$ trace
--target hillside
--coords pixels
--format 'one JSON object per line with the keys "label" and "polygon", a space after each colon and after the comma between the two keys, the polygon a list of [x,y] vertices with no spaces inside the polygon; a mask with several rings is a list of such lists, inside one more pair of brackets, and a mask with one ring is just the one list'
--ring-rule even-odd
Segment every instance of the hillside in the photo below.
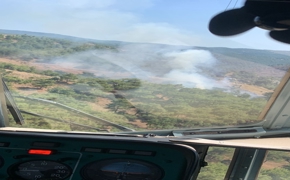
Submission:
{"label": "hillside", "polygon": [[25,61],[36,60],[48,60],[54,57],[61,56],[74,53],[91,50],[100,49],[116,49],[115,46],[108,45],[100,43],[88,42],[89,41],[83,42],[77,42],[71,41],[64,39],[59,39],[44,37],[29,36],[25,34],[23,35],[0,34],[0,57],[7,57],[16,59],[20,59]]}
{"label": "hillside", "polygon": [[25,35],[37,37],[43,37],[55,39],[59,39],[71,41],[76,42],[91,42],[103,44],[112,45],[120,44],[123,42],[117,41],[105,41],[92,39],[88,39],[76,37],[65,35],[55,34],[51,33],[33,32],[28,31],[14,30],[8,30],[0,29],[0,34],[15,35]]}
{"label": "hillside", "polygon": [[[270,51],[250,50],[249,59],[245,60],[239,53],[244,53],[245,49],[214,48],[169,46],[160,44],[149,44],[125,43],[117,45],[109,45],[104,42],[100,43],[88,41],[72,41],[61,39],[62,36],[48,34],[36,33],[37,36],[31,36],[20,33],[15,34],[0,34],[0,68],[3,69],[5,79],[16,94],[46,99],[53,99],[58,102],[79,101],[87,105],[82,107],[74,106],[106,119],[114,120],[113,116],[117,116],[121,124],[128,124],[136,129],[144,127],[153,129],[168,128],[186,128],[194,126],[213,126],[243,124],[254,122],[267,99],[279,82],[285,71],[277,68],[271,60],[276,54]],[[36,108],[36,112],[48,113]],[[266,62],[261,58],[270,57]],[[102,124],[99,128],[105,128]],[[49,38],[51,36],[58,38]],[[239,113],[239,119],[236,118]]]}
{"label": "hillside", "polygon": [[230,57],[238,59],[247,61],[266,65],[275,67],[281,65],[289,65],[289,60],[290,56],[289,52],[273,51],[266,50],[246,49],[242,49],[238,48],[234,49],[228,48],[210,48],[200,47],[200,49],[208,50],[215,54],[219,54]]}

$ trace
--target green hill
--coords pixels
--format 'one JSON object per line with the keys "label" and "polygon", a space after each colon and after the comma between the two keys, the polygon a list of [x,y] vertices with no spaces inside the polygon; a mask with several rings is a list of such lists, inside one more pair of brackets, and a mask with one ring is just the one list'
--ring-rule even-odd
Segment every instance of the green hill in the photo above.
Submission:
{"label": "green hill", "polygon": [[260,50],[254,49],[242,49],[238,48],[234,49],[228,48],[219,48],[221,47],[210,48],[200,47],[200,49],[208,50],[212,53],[215,54],[219,54],[230,57],[236,58],[242,60],[266,65],[275,67],[278,66],[288,65],[289,67],[290,59],[290,54],[284,53],[282,53],[278,51]]}

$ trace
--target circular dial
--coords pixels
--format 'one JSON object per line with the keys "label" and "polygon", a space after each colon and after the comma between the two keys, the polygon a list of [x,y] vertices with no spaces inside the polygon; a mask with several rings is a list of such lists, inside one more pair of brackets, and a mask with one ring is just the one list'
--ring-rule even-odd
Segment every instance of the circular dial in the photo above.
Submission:
{"label": "circular dial", "polygon": [[112,160],[104,160],[91,163],[85,166],[82,171],[83,176],[85,180],[101,180],[99,179],[106,180],[158,180],[162,178],[163,172],[160,168],[155,165],[146,162],[128,159],[114,159]]}
{"label": "circular dial", "polygon": [[71,173],[72,172],[70,168],[66,165],[58,162],[46,160],[38,160],[34,161],[30,161],[19,163],[13,166],[9,171],[11,176],[23,179],[24,180],[61,180],[67,178]]}
{"label": "circular dial", "polygon": [[4,161],[2,157],[0,155],[0,169],[4,163]]}

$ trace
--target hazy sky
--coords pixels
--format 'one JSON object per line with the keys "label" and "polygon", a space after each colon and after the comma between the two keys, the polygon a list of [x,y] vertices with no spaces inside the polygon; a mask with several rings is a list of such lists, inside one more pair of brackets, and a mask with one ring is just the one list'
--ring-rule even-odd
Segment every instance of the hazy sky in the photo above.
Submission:
{"label": "hazy sky", "polygon": [[[223,38],[212,35],[208,30],[208,22],[213,15],[225,10],[231,0],[1,0],[0,13],[0,29],[19,30],[53,33],[102,40],[116,40],[134,42],[145,42],[184,45],[205,46],[240,47],[263,49],[273,49],[288,50],[290,45],[277,42],[269,38],[266,31],[256,28],[238,36]],[[228,8],[229,9],[233,8],[236,2],[236,7],[240,6],[245,2],[241,0],[232,0]]]}

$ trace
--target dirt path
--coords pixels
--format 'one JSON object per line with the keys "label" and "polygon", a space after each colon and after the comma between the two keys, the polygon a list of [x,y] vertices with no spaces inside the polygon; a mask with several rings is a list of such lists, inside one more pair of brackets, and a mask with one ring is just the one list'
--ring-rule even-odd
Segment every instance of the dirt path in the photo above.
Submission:
{"label": "dirt path", "polygon": [[138,126],[140,128],[148,129],[147,128],[147,123],[142,122],[142,121],[138,119],[132,122],[128,122],[131,124]]}
{"label": "dirt path", "polygon": [[238,87],[242,90],[243,90],[254,93],[255,94],[260,95],[264,95],[262,94],[273,92],[273,90],[270,90],[263,87],[253,85],[243,84],[234,84]]}
{"label": "dirt path", "polygon": [[[253,93],[257,95],[265,95],[263,94],[267,93],[273,92],[273,90],[270,90],[266,88],[259,86],[251,85],[239,82],[238,80],[234,79],[234,80],[230,82],[232,87],[235,87],[245,91]],[[233,73],[234,72],[230,72],[226,74],[225,77],[230,78]]]}
{"label": "dirt path", "polygon": [[12,59],[4,58],[0,58],[0,62],[4,63],[8,63],[16,65],[25,65],[34,67],[39,70],[46,70],[59,71],[68,72],[66,73],[82,74],[84,70],[80,70],[74,67],[74,65],[70,63],[61,63],[57,64],[43,63],[39,63],[32,61],[27,61]]}
{"label": "dirt path", "polygon": [[37,78],[52,78],[49,76],[39,74],[24,72],[17,71],[13,70],[7,70],[8,72],[12,72],[9,74],[17,77],[21,77],[21,79]]}
{"label": "dirt path", "polygon": [[87,103],[93,110],[98,111],[106,112],[109,111],[106,107],[101,106],[100,104],[96,103],[87,102]]}
{"label": "dirt path", "polygon": [[281,167],[286,165],[290,165],[289,164],[288,162],[280,162],[266,161],[264,164],[263,162],[262,169],[272,169]]}
{"label": "dirt path", "polygon": [[105,107],[112,102],[111,101],[111,100],[107,98],[99,97],[98,96],[97,100],[96,104],[97,103],[101,106]]}
{"label": "dirt path", "polygon": [[25,61],[19,60],[10,59],[6,58],[0,58],[0,62],[4,63],[8,63],[16,65],[28,65],[29,63]]}
{"label": "dirt path", "polygon": [[71,64],[68,63],[64,64],[66,63],[60,64],[62,63],[58,64],[42,63],[34,63],[36,62],[32,63],[34,62],[28,64],[31,66],[34,66],[36,69],[41,70],[45,70],[60,71],[68,73],[78,74],[82,74],[84,70],[80,70],[76,68]]}

